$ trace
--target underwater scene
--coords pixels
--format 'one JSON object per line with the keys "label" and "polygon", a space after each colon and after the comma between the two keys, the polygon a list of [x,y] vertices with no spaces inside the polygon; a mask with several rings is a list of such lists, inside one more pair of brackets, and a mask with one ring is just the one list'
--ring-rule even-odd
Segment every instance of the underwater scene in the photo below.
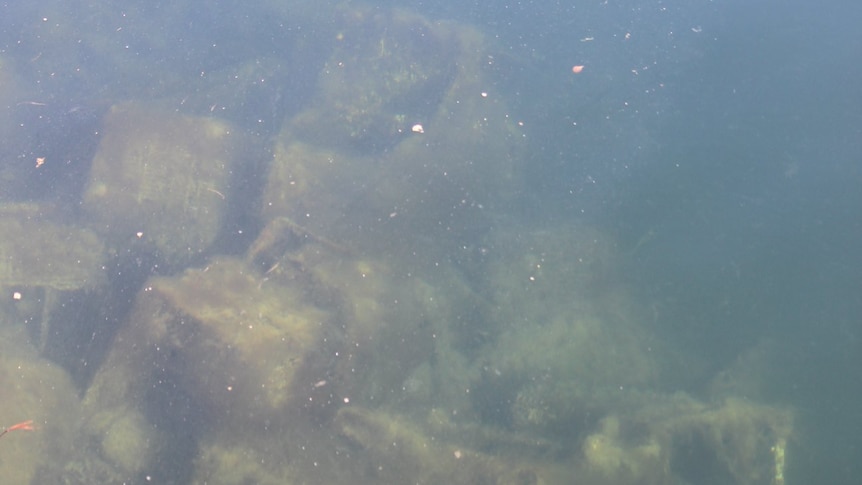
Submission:
{"label": "underwater scene", "polygon": [[0,482],[20,484],[793,485],[862,483],[862,58],[861,5],[843,0],[826,7],[795,1],[640,0],[451,2],[446,0],[370,1],[41,1],[0,3]]}

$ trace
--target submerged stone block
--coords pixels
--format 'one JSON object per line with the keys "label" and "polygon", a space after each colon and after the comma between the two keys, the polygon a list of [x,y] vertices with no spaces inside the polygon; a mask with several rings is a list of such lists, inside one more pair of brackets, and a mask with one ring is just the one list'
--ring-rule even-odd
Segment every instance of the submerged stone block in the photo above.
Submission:
{"label": "submerged stone block", "polygon": [[273,284],[240,260],[220,258],[201,269],[190,269],[178,276],[151,278],[139,295],[125,328],[119,332],[114,346],[87,393],[86,402],[92,420],[116,409],[122,414],[146,416],[153,428],[160,431],[159,453],[169,454],[174,442],[186,436],[218,431],[237,439],[255,441],[260,430],[281,427],[299,414],[314,419],[320,409],[326,409],[330,388],[324,385],[332,355],[329,341],[324,337],[330,318],[328,313],[306,303],[300,289]]}
{"label": "submerged stone block", "polygon": [[460,56],[459,32],[403,10],[384,11],[351,5],[338,11],[333,22],[338,30],[332,54],[319,75],[317,101],[292,122],[293,129],[301,139],[317,144],[359,153],[380,153],[400,142],[409,133],[412,125],[433,115],[448,90],[457,72],[456,61]]}
{"label": "submerged stone block", "polygon": [[[317,98],[307,109],[286,122],[276,138],[270,172],[262,198],[264,220],[285,216],[321,235],[363,252],[383,250],[389,258],[410,245],[402,242],[406,234],[436,242],[431,247],[444,255],[452,246],[489,228],[488,209],[508,203],[517,193],[519,173],[527,150],[523,129],[500,94],[489,90],[496,82],[487,66],[494,58],[488,42],[477,30],[458,24],[435,22],[399,10],[387,15],[363,8],[346,8],[335,22],[339,30],[334,51],[319,75]],[[392,245],[381,245],[379,241],[393,241]]]}
{"label": "submerged stone block", "polygon": [[207,250],[218,235],[225,210],[231,166],[240,145],[239,138],[227,123],[213,118],[195,117],[133,103],[115,105],[105,117],[105,133],[92,164],[90,179],[84,197],[84,207],[98,231],[115,244],[137,239],[149,244],[163,261],[181,263]]}
{"label": "submerged stone block", "polygon": [[57,290],[71,290],[95,287],[103,281],[102,267],[105,247],[93,231],[41,219],[39,206],[26,204],[13,204],[0,207],[0,263],[0,286],[27,287],[41,287]]}

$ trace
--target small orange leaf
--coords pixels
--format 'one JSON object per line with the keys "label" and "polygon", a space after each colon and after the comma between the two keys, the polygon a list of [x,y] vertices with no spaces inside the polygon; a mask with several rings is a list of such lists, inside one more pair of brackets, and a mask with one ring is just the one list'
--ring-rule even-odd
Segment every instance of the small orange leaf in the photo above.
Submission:
{"label": "small orange leaf", "polygon": [[32,431],[36,429],[33,425],[33,420],[28,420],[23,422],[15,424],[7,428],[6,431],[25,430]]}

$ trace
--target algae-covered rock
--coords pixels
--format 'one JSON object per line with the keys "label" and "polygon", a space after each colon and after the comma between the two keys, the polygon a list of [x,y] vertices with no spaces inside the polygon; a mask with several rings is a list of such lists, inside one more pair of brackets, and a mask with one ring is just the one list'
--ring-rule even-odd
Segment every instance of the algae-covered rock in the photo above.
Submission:
{"label": "algae-covered rock", "polygon": [[0,429],[4,429],[17,423],[31,421],[32,429],[9,430],[0,441],[0,473],[3,483],[46,483],[35,478],[40,470],[61,465],[74,447],[78,445],[76,431],[80,416],[80,401],[69,377],[61,368],[37,356],[34,350],[25,343],[23,336],[10,326],[0,326],[0,380],[3,390],[0,406]]}
{"label": "algae-covered rock", "polygon": [[0,286],[11,298],[0,301],[0,313],[8,314],[10,320],[27,324],[31,339],[44,351],[50,336],[65,335],[71,326],[69,313],[73,306],[70,302],[99,290],[106,280],[104,272],[105,248],[100,238],[93,231],[54,221],[52,208],[31,203],[0,204]]}
{"label": "algae-covered rock", "polygon": [[218,259],[202,269],[191,269],[177,277],[152,278],[138,297],[127,327],[118,336],[117,342],[88,394],[88,401],[97,407],[114,406],[143,401],[154,395],[153,387],[179,388],[200,414],[218,420],[220,427],[247,429],[251,423],[277,422],[287,418],[290,406],[303,407],[316,382],[326,379],[326,366],[330,359],[320,341],[330,317],[326,312],[305,303],[301,291],[266,280],[240,260]]}
{"label": "algae-covered rock", "polygon": [[[435,343],[434,327],[427,324],[428,319],[439,317],[430,313],[430,306],[438,304],[434,297],[425,293],[427,284],[416,278],[406,278],[394,271],[385,261],[356,257],[346,253],[344,249],[286,221],[276,219],[252,246],[249,256],[256,261],[281,254],[264,267],[268,268],[262,278],[275,286],[300,283],[308,289],[308,300],[326,308],[336,308],[341,327],[336,338],[347,344],[335,361],[330,383],[335,385],[341,395],[350,396],[351,402],[362,402],[366,399],[377,400],[394,398],[401,390],[401,384],[413,367],[432,357]],[[283,222],[287,226],[275,229],[277,233],[287,228],[286,242],[272,241],[268,231],[271,226],[281,226]]]}
{"label": "algae-covered rock", "polygon": [[[467,238],[488,228],[486,209],[508,202],[516,191],[518,167],[527,146],[520,126],[499,93],[491,91],[494,81],[486,68],[493,55],[484,37],[476,30],[463,25],[429,21],[419,16],[398,11],[388,14],[350,6],[338,19],[342,26],[332,58],[320,73],[318,102],[287,122],[275,141],[274,156],[262,200],[264,219],[287,217],[330,239],[360,250],[384,253],[391,258],[413,247],[404,238],[434,239],[426,250],[441,254],[449,250],[452,237]],[[402,254],[414,262],[416,254]]]}
{"label": "algae-covered rock", "polygon": [[0,207],[0,257],[0,286],[22,286],[50,288],[56,290],[71,290],[95,287],[104,281],[102,269],[105,254],[102,242],[92,231],[69,225],[57,223],[40,217],[39,206],[16,204]]}
{"label": "algae-covered rock", "polygon": [[204,445],[195,460],[195,477],[192,483],[225,484],[223,485],[251,483],[258,485],[288,485],[294,482],[287,477],[284,471],[277,469],[278,461],[273,457],[262,455],[249,446],[231,446],[224,443],[217,442]]}
{"label": "algae-covered rock", "polygon": [[[331,315],[308,303],[301,284],[291,286],[265,276],[241,260],[226,258],[211,260],[206,267],[190,269],[174,277],[152,277],[138,295],[125,327],[118,332],[115,343],[85,395],[86,440],[99,444],[99,453],[111,467],[128,476],[181,454],[188,460],[199,460],[204,474],[219,469],[222,463],[213,463],[234,452],[224,449],[233,443],[253,448],[256,443],[297,420],[321,422],[331,416],[335,402],[329,369],[337,353],[331,329]],[[205,438],[213,447],[198,458],[194,452],[197,442]],[[160,465],[158,475],[169,478],[175,472]],[[256,474],[257,467],[247,468],[264,483],[271,483]],[[275,459],[264,451],[267,462]],[[215,435],[226,439],[213,442]]]}
{"label": "algae-covered rock", "polygon": [[678,475],[691,479],[700,475],[702,471],[708,469],[727,477],[730,482],[744,485],[772,484],[777,478],[777,473],[783,474],[783,461],[779,472],[773,450],[791,436],[793,429],[793,416],[787,409],[751,402],[737,398],[728,398],[722,402],[669,418],[663,423],[656,422],[653,426],[656,435],[666,434],[670,439],[672,448],[671,467]]}
{"label": "algae-covered rock", "polygon": [[121,473],[126,476],[133,476],[141,472],[154,458],[163,439],[138,411],[132,409],[108,408],[99,412],[88,420],[89,426],[89,431],[97,433],[100,439],[99,446],[100,455]]}
{"label": "algae-covered rock", "polygon": [[553,437],[569,443],[590,430],[601,417],[626,403],[628,389],[642,389],[655,385],[660,369],[658,358],[649,352],[651,338],[644,330],[624,321],[587,314],[579,316],[573,312],[569,315],[561,314],[547,322],[524,322],[503,332],[494,344],[488,347],[482,361],[483,371],[473,384],[474,404],[486,422],[512,427],[518,431]]}
{"label": "algae-covered rock", "polygon": [[371,173],[378,165],[373,159],[336,151],[330,148],[299,142],[283,134],[277,141],[274,150],[274,156],[264,190],[264,203],[262,214],[265,220],[270,221],[285,217],[313,231],[331,238],[339,233],[333,230],[333,223],[340,220],[351,211],[350,206],[363,191],[368,189],[375,176]]}
{"label": "algae-covered rock", "polygon": [[421,483],[476,484],[491,483],[503,485],[533,485],[544,483],[541,478],[541,468],[535,464],[512,456],[505,457],[495,456],[461,446],[457,443],[442,442],[415,424],[397,416],[358,407],[346,407],[340,409],[333,424],[336,430],[366,453],[368,469],[373,471],[376,483]]}
{"label": "algae-covered rock", "polygon": [[587,437],[584,441],[582,449],[585,462],[584,472],[592,476],[593,483],[605,483],[626,484],[631,483],[654,484],[671,483],[669,474],[668,461],[669,450],[663,449],[653,436],[645,436],[640,440],[629,442],[620,442],[620,423],[617,417],[611,416],[603,419],[597,432]]}
{"label": "algae-covered rock", "polygon": [[473,379],[473,403],[484,421],[570,443],[590,430],[622,398],[620,390],[651,388],[660,382],[666,357],[658,352],[661,346],[642,321],[636,306],[614,285],[611,241],[595,229],[563,225],[545,228],[491,231],[481,243],[482,251],[475,251],[466,264],[478,277],[491,302],[482,330],[488,343],[478,353],[482,373]]}
{"label": "algae-covered rock", "polygon": [[730,398],[715,404],[702,403],[682,394],[671,396],[644,396],[639,400],[634,399],[628,404],[633,407],[624,415],[610,415],[604,418],[597,430],[583,441],[581,461],[578,466],[593,483],[639,484],[696,483],[707,476],[715,483],[732,483],[744,485],[775,484],[780,477],[783,481],[784,463],[783,447],[792,432],[792,415],[785,409]]}
{"label": "algae-covered rock", "polygon": [[337,12],[336,21],[339,30],[334,39],[335,45],[332,55],[320,73],[317,100],[313,108],[305,111],[292,121],[293,131],[302,139],[317,144],[365,152],[381,152],[399,142],[410,131],[413,124],[426,120],[433,115],[449,88],[457,69],[455,62],[461,48],[456,31],[428,21],[422,17],[402,10],[383,10],[352,5]]}
{"label": "algae-covered rock", "polygon": [[211,118],[184,116],[168,110],[131,103],[115,105],[104,119],[105,131],[92,165],[89,183],[84,196],[84,207],[97,230],[115,245],[138,239],[150,245],[163,261],[174,263],[183,262],[207,250],[218,234],[226,207],[229,179],[233,162],[241,147],[240,138],[227,123]]}

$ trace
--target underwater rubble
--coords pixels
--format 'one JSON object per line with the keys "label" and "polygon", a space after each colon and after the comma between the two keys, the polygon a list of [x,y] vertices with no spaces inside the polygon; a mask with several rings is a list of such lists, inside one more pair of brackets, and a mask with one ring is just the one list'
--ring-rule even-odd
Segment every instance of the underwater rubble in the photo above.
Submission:
{"label": "underwater rubble", "polygon": [[[314,99],[274,129],[265,174],[252,194],[234,183],[251,153],[243,128],[212,114],[178,112],[166,104],[118,100],[103,118],[104,131],[91,165],[77,226],[40,216],[49,209],[36,204],[4,201],[0,209],[0,287],[19,298],[0,306],[5,321],[27,322],[29,333],[11,336],[33,351],[26,364],[4,354],[0,370],[17,392],[1,406],[6,415],[26,413],[42,425],[40,444],[52,458],[23,458],[26,443],[0,451],[0,470],[9,458],[27,463],[16,476],[26,483],[344,483],[640,484],[697,483],[703,472],[715,483],[783,485],[787,442],[793,437],[793,414],[780,406],[746,400],[724,384],[711,395],[690,395],[661,385],[685,371],[643,322],[644,310],[619,288],[613,241],[593,228],[577,226],[503,228],[498,214],[518,193],[527,146],[523,130],[500,93],[493,92],[492,46],[477,29],[449,22],[433,22],[409,11],[337,6],[328,54],[318,75]],[[74,360],[93,369],[88,378],[70,383],[51,361],[61,361],[57,339],[78,293],[107,295],[123,281],[125,267],[139,270],[102,350],[76,349]],[[254,235],[242,249],[220,247],[221,238],[237,215],[237,199],[255,200]],[[35,381],[55,388],[55,401],[31,384]]]}

